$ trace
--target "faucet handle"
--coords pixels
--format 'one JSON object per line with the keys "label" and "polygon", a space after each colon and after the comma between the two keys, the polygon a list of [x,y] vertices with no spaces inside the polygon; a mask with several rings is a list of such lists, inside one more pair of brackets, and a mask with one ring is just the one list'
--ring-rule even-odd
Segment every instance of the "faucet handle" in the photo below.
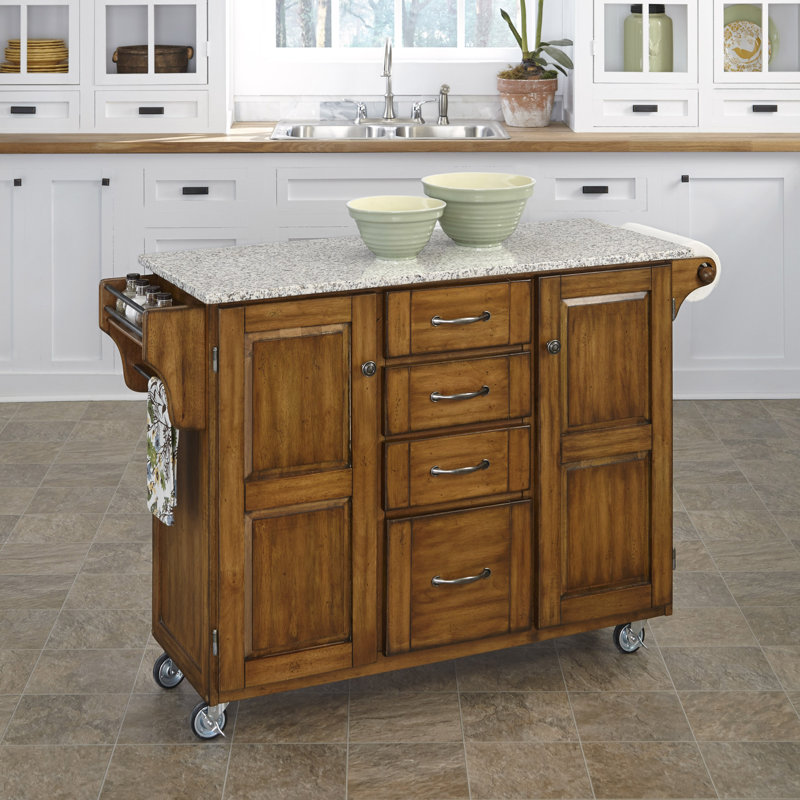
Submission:
{"label": "faucet handle", "polygon": [[367,118],[367,110],[366,103],[362,101],[358,101],[348,98],[346,98],[342,101],[352,103],[356,106],[356,116],[354,122],[356,125],[361,123]]}
{"label": "faucet handle", "polygon": [[412,105],[411,116],[412,121],[424,124],[425,122],[422,116],[422,106],[427,103],[438,102],[433,99],[428,99],[426,100],[422,100],[414,101]]}

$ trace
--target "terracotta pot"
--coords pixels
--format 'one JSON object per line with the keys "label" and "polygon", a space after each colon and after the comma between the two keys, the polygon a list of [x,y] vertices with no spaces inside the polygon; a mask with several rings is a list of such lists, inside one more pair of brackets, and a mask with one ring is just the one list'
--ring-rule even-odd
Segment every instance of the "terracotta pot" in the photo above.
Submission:
{"label": "terracotta pot", "polygon": [[[185,73],[188,69],[188,61],[193,57],[194,53],[192,46],[164,45],[155,45],[154,64],[154,72],[159,73]],[[147,73],[148,45],[119,46],[112,55],[112,61],[117,64],[117,72],[121,74],[126,73]]]}
{"label": "terracotta pot", "polygon": [[514,127],[543,127],[549,125],[552,112],[554,98],[558,84],[558,78],[533,80],[529,79],[510,79],[498,78],[497,81],[503,115],[506,125]]}

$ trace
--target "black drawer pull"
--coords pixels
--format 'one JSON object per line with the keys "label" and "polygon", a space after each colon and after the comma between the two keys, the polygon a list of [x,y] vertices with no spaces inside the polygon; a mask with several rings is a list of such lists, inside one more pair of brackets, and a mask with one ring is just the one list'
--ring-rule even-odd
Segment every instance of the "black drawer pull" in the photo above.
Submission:
{"label": "black drawer pull", "polygon": [[186,186],[182,188],[182,195],[209,195],[209,186],[198,186],[196,187]]}
{"label": "black drawer pull", "polygon": [[651,113],[658,112],[658,104],[634,104],[632,107],[632,111],[635,113]]}
{"label": "black drawer pull", "polygon": [[582,190],[583,194],[609,194],[609,187],[606,185],[583,185]]}
{"label": "black drawer pull", "polygon": [[138,108],[139,115],[164,115],[164,106],[156,106],[152,107],[148,106],[143,106]]}
{"label": "black drawer pull", "polygon": [[778,112],[778,104],[768,104],[762,105],[754,104],[752,107],[752,111],[755,113],[774,113]]}
{"label": "black drawer pull", "polygon": [[10,114],[36,114],[37,110],[36,106],[10,106]]}

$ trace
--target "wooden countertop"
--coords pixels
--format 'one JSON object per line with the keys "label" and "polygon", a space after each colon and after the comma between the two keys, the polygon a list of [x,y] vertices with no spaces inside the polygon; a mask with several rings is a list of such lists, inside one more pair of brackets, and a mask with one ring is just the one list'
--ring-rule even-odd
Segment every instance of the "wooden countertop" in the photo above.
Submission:
{"label": "wooden countertop", "polygon": [[766,134],[722,133],[575,133],[561,123],[544,128],[507,128],[512,137],[508,140],[432,141],[395,140],[325,141],[271,141],[272,123],[237,123],[228,135],[192,134],[0,134],[0,154],[95,154],[172,153],[363,153],[419,152],[800,152],[800,133]]}

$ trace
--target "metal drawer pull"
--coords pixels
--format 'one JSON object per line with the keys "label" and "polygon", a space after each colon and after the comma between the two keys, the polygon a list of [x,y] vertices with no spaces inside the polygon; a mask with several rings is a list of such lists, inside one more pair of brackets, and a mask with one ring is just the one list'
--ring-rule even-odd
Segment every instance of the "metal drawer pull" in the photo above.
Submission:
{"label": "metal drawer pull", "polygon": [[490,468],[490,460],[483,458],[480,463],[476,465],[453,469],[443,469],[438,466],[433,466],[430,470],[430,474],[434,476],[441,475],[460,475],[469,474]]}
{"label": "metal drawer pull", "polygon": [[483,321],[488,321],[491,317],[491,313],[487,310],[478,316],[470,317],[465,317],[453,319],[442,319],[439,315],[435,315],[431,320],[431,325],[435,327],[443,324],[454,325],[465,325]]}
{"label": "metal drawer pull", "polygon": [[182,189],[182,195],[209,195],[209,186],[183,186]]}
{"label": "metal drawer pull", "polygon": [[477,575],[469,576],[453,579],[444,579],[437,575],[431,579],[431,584],[434,586],[449,585],[463,585],[473,583],[479,580],[487,578],[491,576],[491,568],[485,568]]}
{"label": "metal drawer pull", "polygon": [[609,194],[609,187],[606,185],[583,185],[582,190],[583,194]]}
{"label": "metal drawer pull", "polygon": [[166,112],[163,106],[143,106],[138,108],[138,115],[162,115]]}
{"label": "metal drawer pull", "polygon": [[778,112],[778,104],[771,104],[763,105],[753,104],[752,107],[752,112],[757,113],[774,113]]}
{"label": "metal drawer pull", "polygon": [[635,113],[658,113],[658,104],[634,104],[632,107],[632,111]]}
{"label": "metal drawer pull", "polygon": [[19,106],[11,105],[9,111],[10,114],[28,114],[35,115],[37,111],[36,106]]}
{"label": "metal drawer pull", "polygon": [[471,392],[449,395],[440,394],[439,392],[432,392],[429,399],[433,402],[437,402],[440,400],[466,400],[488,395],[491,389],[488,386],[484,385],[481,389]]}

